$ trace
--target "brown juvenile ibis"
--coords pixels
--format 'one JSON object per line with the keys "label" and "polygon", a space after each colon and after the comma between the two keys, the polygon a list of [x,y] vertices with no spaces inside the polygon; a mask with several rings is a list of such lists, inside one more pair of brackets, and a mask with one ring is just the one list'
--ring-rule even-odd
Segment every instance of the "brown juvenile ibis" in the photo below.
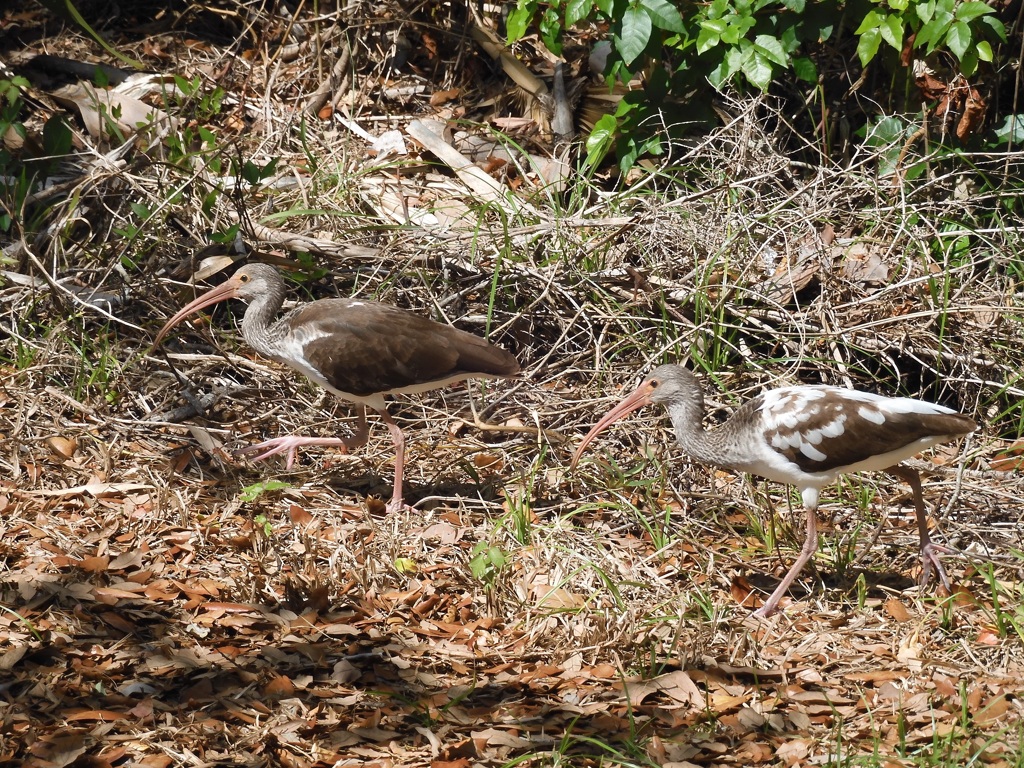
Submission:
{"label": "brown juvenile ibis", "polygon": [[241,453],[257,453],[255,461],[287,451],[287,468],[291,467],[299,446],[335,446],[347,451],[363,446],[368,439],[364,408],[375,410],[389,428],[396,450],[394,491],[388,510],[401,508],[405,445],[403,433],[387,411],[385,395],[423,392],[466,379],[511,377],[521,369],[514,355],[470,333],[434,321],[404,310],[372,301],[337,298],[322,299],[297,307],[274,321],[285,299],[286,283],[278,271],[269,265],[254,262],[236,271],[228,280],[192,301],[171,318],[159,331],[154,346],[158,345],[170,329],[193,312],[233,297],[249,302],[240,326],[245,342],[262,355],[289,366],[341,398],[357,404],[357,427],[352,437],[329,438],[282,436],[242,449]]}
{"label": "brown juvenile ibis", "polygon": [[792,386],[767,391],[744,403],[725,423],[709,431],[703,430],[704,398],[698,381],[690,371],[674,364],[660,366],[631,394],[601,418],[581,442],[572,459],[573,467],[594,437],[619,418],[650,403],[662,403],[668,411],[677,441],[686,455],[702,463],[745,472],[799,487],[807,517],[807,533],[800,554],[777,588],[755,615],[766,617],[776,612],[779,601],[817,548],[817,508],[820,490],[843,474],[868,470],[882,470],[906,481],[912,488],[920,539],[922,583],[926,583],[933,567],[947,590],[952,589],[938,555],[949,551],[930,540],[919,474],[913,469],[898,463],[926,449],[975,431],[975,421],[946,407],[908,398],[895,398],[831,386]]}

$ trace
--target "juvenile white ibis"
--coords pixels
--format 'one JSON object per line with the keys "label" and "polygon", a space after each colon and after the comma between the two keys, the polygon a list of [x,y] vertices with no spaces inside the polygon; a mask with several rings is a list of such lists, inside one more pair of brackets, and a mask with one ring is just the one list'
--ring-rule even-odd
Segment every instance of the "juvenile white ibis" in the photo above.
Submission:
{"label": "juvenile white ibis", "polygon": [[392,306],[369,301],[338,298],[321,299],[296,308],[274,321],[285,299],[286,283],[278,271],[269,265],[252,263],[236,271],[228,280],[192,301],[171,318],[159,331],[154,346],[158,345],[170,329],[193,312],[233,297],[249,302],[240,326],[245,342],[262,355],[289,366],[341,398],[357,404],[357,427],[353,436],[330,438],[282,436],[245,448],[241,453],[258,453],[254,461],[287,451],[287,468],[291,467],[299,446],[336,446],[346,451],[360,447],[367,441],[366,406],[377,412],[389,428],[396,450],[394,487],[389,512],[401,508],[405,446],[404,435],[387,411],[385,395],[423,392],[470,378],[497,378],[515,375],[521,368],[513,354],[469,333]]}
{"label": "juvenile white ibis", "polygon": [[767,391],[744,403],[725,423],[709,431],[703,430],[704,398],[698,381],[690,371],[674,364],[660,366],[630,395],[601,418],[581,442],[572,459],[572,466],[595,436],[621,417],[652,402],[665,405],[683,453],[702,463],[745,472],[799,487],[807,517],[807,533],[800,554],[777,588],[755,615],[768,617],[776,611],[779,601],[817,548],[817,509],[820,490],[843,474],[867,470],[882,470],[906,481],[912,488],[920,539],[922,583],[927,582],[933,567],[948,591],[952,588],[939,559],[939,552],[949,552],[930,540],[919,473],[898,463],[924,450],[972,432],[978,427],[973,419],[945,407],[909,398],[895,398],[831,386],[791,386]]}

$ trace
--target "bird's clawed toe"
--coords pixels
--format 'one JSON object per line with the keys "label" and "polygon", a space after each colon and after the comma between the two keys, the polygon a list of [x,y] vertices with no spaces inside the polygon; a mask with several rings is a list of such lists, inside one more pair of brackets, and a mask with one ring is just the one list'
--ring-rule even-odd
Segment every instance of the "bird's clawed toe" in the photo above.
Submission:
{"label": "bird's clawed toe", "polygon": [[290,470],[294,464],[299,448],[311,446],[328,446],[347,454],[352,446],[351,441],[344,438],[325,438],[294,436],[282,436],[238,449],[234,451],[234,455],[243,456],[258,455],[251,456],[251,461],[260,461],[276,454],[287,453],[286,469]]}
{"label": "bird's clawed toe", "polygon": [[957,550],[928,541],[922,544],[920,552],[921,553],[922,571],[920,583],[923,587],[930,581],[933,568],[942,586],[951,594],[953,590],[951,582],[946,573],[940,559],[940,554],[956,554]]}

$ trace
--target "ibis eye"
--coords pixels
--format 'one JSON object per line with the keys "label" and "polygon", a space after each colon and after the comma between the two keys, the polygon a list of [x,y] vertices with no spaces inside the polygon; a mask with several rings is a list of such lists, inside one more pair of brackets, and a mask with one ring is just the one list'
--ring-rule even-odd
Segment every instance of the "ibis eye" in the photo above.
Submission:
{"label": "ibis eye", "polygon": [[247,275],[241,275],[239,278],[240,282],[245,283],[249,281],[249,276]]}

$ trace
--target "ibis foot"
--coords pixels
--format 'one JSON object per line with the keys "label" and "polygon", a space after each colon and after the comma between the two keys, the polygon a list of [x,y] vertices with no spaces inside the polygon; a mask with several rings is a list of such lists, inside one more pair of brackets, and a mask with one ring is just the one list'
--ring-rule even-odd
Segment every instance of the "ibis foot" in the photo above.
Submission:
{"label": "ibis foot", "polygon": [[363,443],[354,444],[352,440],[347,438],[327,438],[292,436],[284,436],[265,441],[233,451],[236,456],[243,456],[255,453],[259,455],[252,456],[253,461],[263,460],[275,454],[287,453],[286,469],[290,470],[294,464],[298,448],[312,446],[327,446],[340,448],[343,453],[358,447]]}
{"label": "ibis foot", "polygon": [[264,441],[235,451],[235,455],[245,455],[253,453],[259,453],[251,459],[258,461],[280,453],[287,453],[286,469],[290,470],[294,463],[298,448],[309,446],[328,446],[337,447],[346,452],[357,449],[365,445],[368,439],[368,430],[365,414],[365,408],[361,404],[357,409],[357,417],[356,428],[352,436],[347,438],[328,438],[306,437],[290,435]]}
{"label": "ibis foot", "polygon": [[952,585],[941,563],[939,554],[957,554],[957,550],[934,543],[930,539],[926,539],[922,542],[920,550],[922,566],[922,572],[920,582],[922,586],[927,585],[931,579],[931,574],[933,569],[944,588],[952,595],[953,590]]}

